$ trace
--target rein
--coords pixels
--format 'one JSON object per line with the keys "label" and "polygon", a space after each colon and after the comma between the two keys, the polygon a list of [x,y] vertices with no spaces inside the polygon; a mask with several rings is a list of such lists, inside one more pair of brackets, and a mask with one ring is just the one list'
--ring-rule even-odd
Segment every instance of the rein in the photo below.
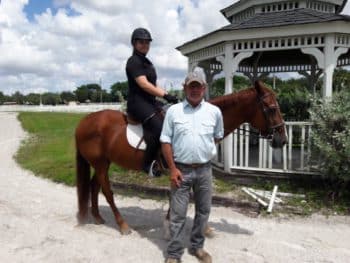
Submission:
{"label": "rein", "polygon": [[[274,134],[269,134],[266,136],[261,135],[261,133],[255,131],[249,130],[242,128],[236,128],[235,130],[243,131],[253,135],[260,139],[260,138],[263,139],[272,139],[272,137],[270,137]],[[229,131],[228,129],[224,129],[224,131]]]}

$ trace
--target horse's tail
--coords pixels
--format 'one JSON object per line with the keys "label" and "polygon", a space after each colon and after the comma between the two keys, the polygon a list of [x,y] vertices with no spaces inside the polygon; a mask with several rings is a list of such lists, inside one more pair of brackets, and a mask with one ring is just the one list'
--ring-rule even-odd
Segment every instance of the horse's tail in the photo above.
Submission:
{"label": "horse's tail", "polygon": [[76,180],[78,200],[78,207],[79,211],[77,216],[79,223],[83,223],[86,222],[88,213],[88,207],[90,188],[90,166],[86,159],[82,156],[79,150],[80,149],[77,149],[76,154]]}

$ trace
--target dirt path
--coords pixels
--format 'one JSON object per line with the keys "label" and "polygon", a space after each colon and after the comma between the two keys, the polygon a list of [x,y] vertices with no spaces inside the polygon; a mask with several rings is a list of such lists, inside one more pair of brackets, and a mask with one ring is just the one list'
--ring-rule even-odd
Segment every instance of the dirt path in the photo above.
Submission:
{"label": "dirt path", "polygon": [[[0,113],[0,262],[115,262],[120,263],[129,262],[152,263],[163,262],[166,242],[163,238],[162,220],[167,208],[166,203],[136,198],[128,198],[116,195],[115,199],[122,213],[134,230],[130,236],[121,236],[117,230],[109,208],[103,197],[99,196],[102,215],[108,221],[104,226],[90,224],[80,227],[76,227],[76,196],[75,189],[35,177],[31,173],[20,168],[12,158],[25,134],[16,118],[16,113]],[[253,263],[266,262],[270,263],[305,262],[350,262],[350,219],[346,217],[332,217],[314,216],[310,218],[279,219],[257,218],[250,218],[235,212],[228,208],[213,207],[209,225],[216,229],[216,237],[207,240],[206,249],[212,254],[214,262],[227,263],[233,262],[242,263],[249,262]],[[194,207],[190,207],[187,230],[191,228]],[[186,252],[182,262],[198,262]]]}

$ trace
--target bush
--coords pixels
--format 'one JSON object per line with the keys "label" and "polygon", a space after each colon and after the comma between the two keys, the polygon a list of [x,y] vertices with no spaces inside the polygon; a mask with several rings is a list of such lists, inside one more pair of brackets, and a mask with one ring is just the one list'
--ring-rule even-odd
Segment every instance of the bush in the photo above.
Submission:
{"label": "bush", "polygon": [[312,136],[314,149],[316,150],[320,159],[320,170],[322,175],[336,192],[340,192],[350,181],[350,98],[350,93],[349,89],[345,89],[340,92],[334,94],[332,101],[328,100],[317,99],[313,100],[310,111],[310,115],[313,122],[314,123]]}

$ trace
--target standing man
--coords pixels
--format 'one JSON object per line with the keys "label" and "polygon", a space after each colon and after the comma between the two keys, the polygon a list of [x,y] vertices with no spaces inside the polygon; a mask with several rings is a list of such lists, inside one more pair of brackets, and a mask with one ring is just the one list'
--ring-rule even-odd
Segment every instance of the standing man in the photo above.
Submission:
{"label": "standing man", "polygon": [[216,154],[216,148],[215,143],[223,138],[224,133],[223,128],[223,120],[221,112],[219,108],[203,100],[206,88],[206,83],[202,75],[195,73],[190,73],[186,78],[184,84],[185,100],[170,107],[166,114],[160,138],[163,153],[170,170],[171,190],[170,213],[170,239],[167,250],[167,258],[166,263],[179,263],[184,252],[184,240],[186,216],[190,196],[190,192],[193,188],[195,207],[195,216],[191,235],[189,253],[197,257],[201,262],[210,263],[212,262],[210,254],[203,249],[205,237],[204,236],[204,231],[207,225],[211,207],[212,193],[212,171],[210,161]]}

